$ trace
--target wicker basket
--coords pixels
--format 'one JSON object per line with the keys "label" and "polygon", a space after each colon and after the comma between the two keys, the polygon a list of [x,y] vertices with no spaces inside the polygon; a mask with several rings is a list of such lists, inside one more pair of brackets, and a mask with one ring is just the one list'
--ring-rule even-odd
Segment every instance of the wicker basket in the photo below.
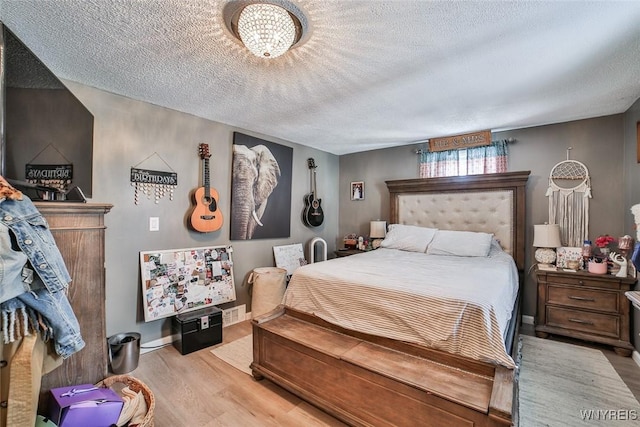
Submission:
{"label": "wicker basket", "polygon": [[147,405],[147,413],[142,421],[139,425],[139,427],[154,427],[154,421],[153,419],[155,407],[155,398],[153,392],[141,381],[134,377],[127,375],[114,375],[107,378],[95,385],[102,387],[110,387],[116,383],[122,383],[129,387],[133,392],[142,392],[142,393]]}

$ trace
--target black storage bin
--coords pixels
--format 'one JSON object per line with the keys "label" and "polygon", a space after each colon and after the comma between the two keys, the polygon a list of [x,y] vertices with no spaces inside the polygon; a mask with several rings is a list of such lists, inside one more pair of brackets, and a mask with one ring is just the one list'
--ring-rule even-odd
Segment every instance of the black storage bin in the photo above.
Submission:
{"label": "black storage bin", "polygon": [[172,324],[173,328],[173,334],[179,337],[173,341],[174,347],[183,355],[217,344],[222,343],[222,310],[216,307],[210,307],[174,316]]}

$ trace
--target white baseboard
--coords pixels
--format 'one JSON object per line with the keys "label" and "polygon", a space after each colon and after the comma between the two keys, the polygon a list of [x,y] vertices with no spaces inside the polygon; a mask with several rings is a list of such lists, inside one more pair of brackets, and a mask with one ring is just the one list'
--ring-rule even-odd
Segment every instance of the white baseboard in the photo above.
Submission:
{"label": "white baseboard", "polygon": [[524,315],[523,314],[521,319],[523,324],[535,325],[534,324],[534,316]]}
{"label": "white baseboard", "polygon": [[172,343],[178,336],[173,335],[169,335],[171,336],[166,336],[156,340],[145,343],[141,343],[141,348],[140,353],[141,355],[161,348]]}
{"label": "white baseboard", "polygon": [[639,367],[640,365],[640,353],[638,351],[634,350],[632,354],[632,358],[636,363]]}

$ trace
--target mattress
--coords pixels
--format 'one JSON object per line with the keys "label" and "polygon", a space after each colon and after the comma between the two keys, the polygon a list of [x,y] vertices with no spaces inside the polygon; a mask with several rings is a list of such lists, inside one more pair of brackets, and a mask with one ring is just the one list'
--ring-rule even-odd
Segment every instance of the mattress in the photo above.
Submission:
{"label": "mattress", "polygon": [[313,315],[338,326],[356,331],[422,345],[473,359],[513,368],[515,363],[505,348],[504,339],[518,291],[518,274],[514,259],[496,245],[492,246],[488,257],[465,257],[436,255],[382,248],[369,252],[302,266],[294,272],[283,299],[284,306]]}

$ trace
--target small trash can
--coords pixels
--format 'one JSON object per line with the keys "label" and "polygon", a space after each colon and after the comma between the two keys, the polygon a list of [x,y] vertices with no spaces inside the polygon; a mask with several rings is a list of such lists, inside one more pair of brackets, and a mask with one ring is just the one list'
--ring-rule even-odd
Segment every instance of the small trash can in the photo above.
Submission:
{"label": "small trash can", "polygon": [[108,338],[109,354],[109,359],[112,373],[117,374],[126,374],[136,369],[138,365],[140,350],[140,342],[141,334],[134,332],[127,332],[114,335]]}

